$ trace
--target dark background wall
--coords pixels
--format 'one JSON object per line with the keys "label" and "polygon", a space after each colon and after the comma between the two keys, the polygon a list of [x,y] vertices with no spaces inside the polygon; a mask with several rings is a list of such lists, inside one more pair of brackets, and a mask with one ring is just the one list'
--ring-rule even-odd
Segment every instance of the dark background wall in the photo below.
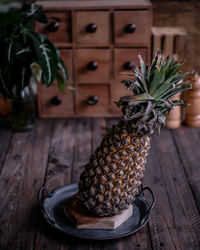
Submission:
{"label": "dark background wall", "polygon": [[186,65],[187,70],[191,70],[194,69],[200,72],[200,1],[184,1],[156,0],[152,0],[154,14],[153,17],[153,25],[158,26],[177,26],[184,27],[188,33],[187,38],[187,42],[185,54],[185,58],[187,58]]}

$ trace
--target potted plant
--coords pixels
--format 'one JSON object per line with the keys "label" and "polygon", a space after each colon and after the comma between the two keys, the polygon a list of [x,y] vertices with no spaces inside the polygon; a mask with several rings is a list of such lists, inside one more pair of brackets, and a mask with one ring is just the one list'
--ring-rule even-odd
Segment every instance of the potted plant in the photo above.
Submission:
{"label": "potted plant", "polygon": [[60,89],[63,90],[68,78],[68,74],[59,52],[55,45],[43,34],[39,34],[34,31],[34,22],[48,23],[48,21],[46,16],[43,11],[42,6],[32,3],[27,3],[21,4],[16,2],[16,4],[9,4],[9,12],[7,8],[1,8],[5,12],[0,15],[0,67],[0,93],[11,99],[11,125],[14,130],[21,131],[25,131],[30,129],[33,127],[35,118],[35,96],[36,88],[35,79],[48,87],[57,79],[58,84]]}

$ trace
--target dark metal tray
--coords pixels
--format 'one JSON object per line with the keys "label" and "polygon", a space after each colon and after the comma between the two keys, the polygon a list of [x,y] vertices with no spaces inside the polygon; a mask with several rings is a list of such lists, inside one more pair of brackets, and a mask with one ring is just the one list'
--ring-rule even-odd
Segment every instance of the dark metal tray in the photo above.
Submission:
{"label": "dark metal tray", "polygon": [[[78,184],[74,183],[62,187],[56,190],[51,194],[46,188],[42,186],[38,192],[38,199],[40,203],[44,217],[49,224],[55,228],[69,235],[81,238],[87,239],[100,240],[104,240],[118,238],[126,236],[136,232],[145,225],[148,221],[150,217],[151,210],[155,203],[155,197],[149,186],[142,189],[133,203],[133,212],[132,216],[127,219],[124,223],[114,230],[108,230],[84,229],[77,229],[65,215],[63,209],[63,204],[66,199],[70,197],[78,191]],[[144,196],[144,191],[148,191],[151,194],[152,200],[151,206],[147,201]],[[47,195],[42,201],[42,198],[45,191]]]}

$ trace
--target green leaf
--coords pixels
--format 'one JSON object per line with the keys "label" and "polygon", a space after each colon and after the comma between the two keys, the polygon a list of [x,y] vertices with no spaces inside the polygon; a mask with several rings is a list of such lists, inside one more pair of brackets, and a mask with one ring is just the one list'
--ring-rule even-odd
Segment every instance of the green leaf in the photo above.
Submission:
{"label": "green leaf", "polygon": [[65,81],[68,81],[69,80],[68,75],[68,73],[64,63],[62,59],[60,57],[58,63],[58,68],[59,68],[63,76]]}
{"label": "green leaf", "polygon": [[170,91],[172,91],[178,87],[179,86],[181,86],[186,85],[184,84],[191,82],[189,81],[185,81],[182,83],[179,82],[182,80],[187,76],[188,76],[189,73],[185,72],[187,73],[180,74],[175,76],[171,79],[171,82],[168,82],[168,80],[166,84],[166,82],[161,86],[157,89],[156,96],[156,98],[160,98],[165,94],[166,94]]}
{"label": "green leaf", "polygon": [[62,91],[63,92],[65,88],[65,83],[62,76],[59,72],[57,72],[57,76],[56,76],[58,84],[58,86],[61,92]]}
{"label": "green leaf", "polygon": [[142,76],[143,76],[144,82],[143,84],[146,91],[148,91],[147,88],[146,81],[147,83],[147,75],[146,66],[140,54],[138,56],[140,64]]}
{"label": "green leaf", "polygon": [[185,86],[180,88],[175,89],[169,93],[165,94],[164,97],[165,98],[167,99],[173,96],[178,93],[182,92],[188,89],[191,89],[192,87],[192,85],[187,85],[189,86]]}
{"label": "green leaf", "polygon": [[179,72],[183,65],[183,64],[178,63],[176,64],[167,72],[166,77],[169,77],[175,75]]}
{"label": "green leaf", "polygon": [[161,73],[159,70],[155,70],[153,79],[150,85],[149,93],[153,96],[158,86],[164,82],[165,78],[165,72],[161,71]]}
{"label": "green leaf", "polygon": [[153,101],[152,97],[149,95],[147,94],[149,93],[143,93],[145,94],[138,95],[124,96],[120,98],[119,102],[116,102],[117,106],[119,107],[123,105],[128,106],[126,107],[130,106],[133,106],[137,104],[142,103],[149,101]]}
{"label": "green leaf", "polygon": [[30,37],[33,43],[35,50],[36,53],[39,60],[38,62],[42,69],[42,82],[46,84],[48,86],[47,87],[51,85],[57,74],[58,67],[57,64],[58,64],[57,57],[56,49],[54,45],[50,42],[46,36],[34,33],[35,32],[31,32],[28,30],[26,30],[26,34]]}
{"label": "green leaf", "polygon": [[157,50],[154,56],[151,64],[149,68],[148,75],[148,82],[150,83],[152,79],[152,77],[156,68],[157,61],[158,59],[158,55],[161,53],[160,50]]}
{"label": "green leaf", "polygon": [[166,72],[166,76],[168,73],[168,71],[169,73],[173,65],[174,61],[173,56],[172,58],[166,59],[166,63],[162,65],[164,66],[160,69]]}
{"label": "green leaf", "polygon": [[148,92],[147,86],[144,78],[141,72],[140,72],[138,67],[136,67],[138,66],[134,67],[134,75],[138,81],[139,81],[142,88],[143,90],[144,88],[144,92]]}

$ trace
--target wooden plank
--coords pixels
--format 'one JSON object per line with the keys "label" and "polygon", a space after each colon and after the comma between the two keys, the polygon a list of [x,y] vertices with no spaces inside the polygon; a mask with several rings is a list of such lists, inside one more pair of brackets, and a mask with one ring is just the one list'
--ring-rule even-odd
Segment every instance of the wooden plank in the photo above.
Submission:
{"label": "wooden plank", "polygon": [[99,1],[49,1],[38,1],[38,4],[40,4],[44,6],[46,10],[52,10],[52,9],[56,10],[60,10],[62,11],[67,8],[68,9],[77,9],[81,10],[85,9],[86,10],[103,8],[104,10],[109,8],[122,9],[128,9],[132,8],[137,9],[149,9],[152,7],[150,1],[148,0],[139,0],[141,1],[133,0],[127,0],[123,1],[119,0],[112,1],[114,0],[103,0]]}
{"label": "wooden plank", "polygon": [[[172,212],[171,209],[164,179],[163,175],[158,162],[156,149],[154,144],[151,140],[151,148],[148,159],[147,164],[144,175],[143,186],[149,186],[153,191],[156,197],[156,202],[155,206],[152,211],[150,220],[148,224],[149,226],[149,230],[153,249],[162,249],[160,248],[169,249],[180,249],[180,244],[178,239]],[[163,140],[160,142],[165,143]]]}
{"label": "wooden plank", "polygon": [[186,49],[183,51],[184,55],[183,55],[186,60],[184,66],[184,70],[190,71],[194,69],[198,70],[200,62],[200,54],[199,45],[200,41],[199,22],[199,15],[200,1],[173,1],[168,0],[164,2],[163,1],[153,0],[154,20],[154,25],[163,27],[167,25],[172,27],[173,25],[184,27],[188,34],[187,39]]}
{"label": "wooden plank", "polygon": [[[200,219],[196,205],[190,188],[188,184],[188,180],[186,176],[178,155],[172,138],[168,129],[162,132],[161,137],[154,137],[153,141],[159,162],[162,173],[165,183],[169,199],[178,236],[180,245],[182,249],[197,249],[200,247],[199,243],[200,235]],[[164,207],[162,205],[162,210]]]}
{"label": "wooden plank", "polygon": [[103,118],[97,118],[92,120],[92,151],[93,153],[100,144],[102,139],[106,134],[106,120]]}
{"label": "wooden plank", "polygon": [[153,25],[152,30],[153,35],[159,36],[168,35],[174,35],[172,36],[178,35],[183,36],[187,35],[187,33],[183,27],[179,27],[165,26],[160,27],[154,26]]}
{"label": "wooden plank", "polygon": [[92,151],[91,143],[92,141],[92,133],[91,129],[92,127],[91,123],[91,119],[77,119],[77,124],[74,131],[75,139],[74,158],[72,174],[72,182],[79,182],[80,175],[83,170],[84,170],[85,164],[87,164],[91,155]]}
{"label": "wooden plank", "polygon": [[171,56],[173,55],[174,47],[173,48],[174,42],[174,36],[170,34],[166,34],[164,40],[163,50],[166,56],[167,55]]}
{"label": "wooden plank", "polygon": [[153,55],[155,53],[157,49],[161,49],[161,36],[159,35],[153,35]]}
{"label": "wooden plank", "polygon": [[0,174],[3,166],[7,151],[8,151],[9,145],[13,134],[9,127],[8,126],[8,120],[6,119],[1,118],[0,121],[0,153]]}
{"label": "wooden plank", "polygon": [[74,139],[75,135],[74,133],[74,129],[76,126],[76,120],[70,119],[60,119],[56,121],[55,120],[55,124],[51,144],[48,165],[46,176],[45,185],[49,191],[53,191],[58,188],[64,185],[71,183],[71,176],[73,161]]}
{"label": "wooden plank", "polygon": [[[75,140],[76,135],[74,131],[77,125],[76,120],[72,119],[58,119],[60,120],[55,120],[55,122],[50,148],[51,148],[49,156],[47,171],[46,173],[45,186],[51,192],[60,187],[67,184],[71,183],[71,177],[73,161],[74,146]],[[52,227],[48,226],[42,217],[40,215],[39,222],[38,231],[36,237],[34,249],[38,250],[39,249],[55,249],[53,250],[61,249],[64,241],[65,237],[62,233],[55,231]],[[66,237],[67,240],[71,237]],[[62,249],[67,249],[67,248]]]}
{"label": "wooden plank", "polygon": [[175,52],[178,58],[176,58],[180,61],[186,60],[185,59],[186,57],[185,52],[187,48],[187,38],[186,34],[184,35],[179,35],[175,37]]}
{"label": "wooden plank", "polygon": [[199,166],[200,158],[199,150],[200,132],[200,128],[194,128],[182,127],[178,130],[172,131],[173,139],[174,137],[176,147],[185,171],[187,175],[189,183],[193,193],[200,213],[200,170]]}
{"label": "wooden plank", "polygon": [[35,206],[36,202],[36,195],[39,188],[42,185],[46,169],[47,160],[51,135],[51,121],[38,121],[35,127],[31,132],[21,133],[15,133],[11,141],[9,149],[4,164],[0,178],[0,189],[1,191],[0,196],[1,204],[0,209],[1,225],[0,248],[12,250],[21,249],[33,249],[33,245],[37,219],[37,210]]}

